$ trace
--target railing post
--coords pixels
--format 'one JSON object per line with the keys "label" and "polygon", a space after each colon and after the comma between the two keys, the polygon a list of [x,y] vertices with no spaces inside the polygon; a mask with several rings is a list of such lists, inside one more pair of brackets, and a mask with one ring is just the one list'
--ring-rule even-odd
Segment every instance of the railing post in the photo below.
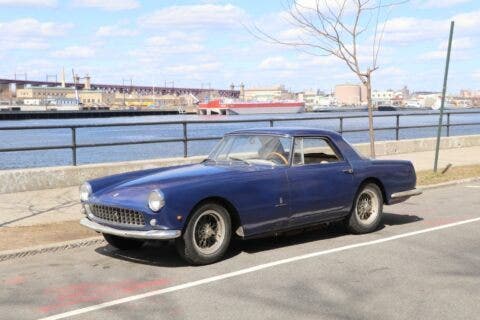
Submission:
{"label": "railing post", "polygon": [[270,119],[269,122],[270,123],[270,127],[273,127],[274,126],[274,122],[273,119]]}
{"label": "railing post", "polygon": [[73,166],[76,166],[77,164],[77,157],[76,150],[77,146],[76,141],[76,129],[75,127],[71,127],[72,143],[72,160]]}
{"label": "railing post", "polygon": [[450,115],[451,115],[449,111],[447,114],[447,137],[451,136],[450,135]]}
{"label": "railing post", "polygon": [[184,154],[184,158],[188,157],[188,144],[187,127],[187,123],[185,122],[182,123],[183,129],[183,140]]}
{"label": "railing post", "polygon": [[396,139],[398,142],[399,138],[400,122],[400,116],[398,113],[396,116]]}
{"label": "railing post", "polygon": [[343,117],[339,117],[339,122],[340,120],[339,125],[339,132],[342,136],[343,132]]}

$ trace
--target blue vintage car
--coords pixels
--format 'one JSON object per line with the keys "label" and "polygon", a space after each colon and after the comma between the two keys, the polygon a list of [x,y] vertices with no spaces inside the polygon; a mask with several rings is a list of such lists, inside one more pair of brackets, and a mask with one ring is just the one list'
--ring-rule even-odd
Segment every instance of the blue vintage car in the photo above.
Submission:
{"label": "blue vintage car", "polygon": [[103,234],[109,244],[119,249],[132,249],[140,247],[147,240],[174,240],[179,254],[189,263],[198,265],[212,263],[223,257],[233,236],[244,239],[269,235],[292,229],[333,221],[344,221],[350,232],[359,234],[374,231],[381,221],[383,205],[399,203],[422,192],[415,188],[416,176],[412,163],[408,161],[374,160],[363,157],[337,133],[324,130],[297,128],[269,128],[236,131],[225,135],[205,160],[198,164],[152,169],[109,176],[88,181],[80,187],[80,195],[86,217],[81,220],[81,224]]}

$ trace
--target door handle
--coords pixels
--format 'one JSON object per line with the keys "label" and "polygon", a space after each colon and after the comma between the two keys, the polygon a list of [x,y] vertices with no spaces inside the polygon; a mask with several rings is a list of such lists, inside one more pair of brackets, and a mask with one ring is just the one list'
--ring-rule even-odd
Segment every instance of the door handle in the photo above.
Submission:
{"label": "door handle", "polygon": [[347,168],[349,169],[343,169],[342,172],[348,174],[353,174],[354,172],[352,168]]}

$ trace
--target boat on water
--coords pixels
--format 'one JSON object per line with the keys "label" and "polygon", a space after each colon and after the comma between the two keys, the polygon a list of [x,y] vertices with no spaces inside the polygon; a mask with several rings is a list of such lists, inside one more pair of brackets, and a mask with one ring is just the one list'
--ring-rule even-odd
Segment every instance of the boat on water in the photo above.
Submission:
{"label": "boat on water", "polygon": [[198,108],[198,114],[203,115],[237,115],[256,114],[260,114],[301,113],[305,112],[305,103],[300,101],[291,101],[287,100],[275,101],[248,101],[222,100],[218,99],[203,103],[199,103]]}

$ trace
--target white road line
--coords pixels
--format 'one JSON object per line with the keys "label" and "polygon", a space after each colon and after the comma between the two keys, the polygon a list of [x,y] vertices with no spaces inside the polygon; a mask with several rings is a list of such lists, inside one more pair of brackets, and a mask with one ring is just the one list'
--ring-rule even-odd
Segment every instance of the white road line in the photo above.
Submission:
{"label": "white road line", "polygon": [[411,232],[375,240],[340,247],[311,253],[271,262],[211,277],[170,287],[114,300],[107,302],[62,313],[39,319],[40,320],[53,320],[62,319],[98,310],[117,305],[168,293],[198,286],[250,273],[277,266],[299,261],[316,257],[362,247],[373,245],[413,236],[466,224],[480,221],[480,217],[475,218]]}
{"label": "white road line", "polygon": [[480,188],[480,185],[466,185],[468,186],[464,186],[467,188]]}

